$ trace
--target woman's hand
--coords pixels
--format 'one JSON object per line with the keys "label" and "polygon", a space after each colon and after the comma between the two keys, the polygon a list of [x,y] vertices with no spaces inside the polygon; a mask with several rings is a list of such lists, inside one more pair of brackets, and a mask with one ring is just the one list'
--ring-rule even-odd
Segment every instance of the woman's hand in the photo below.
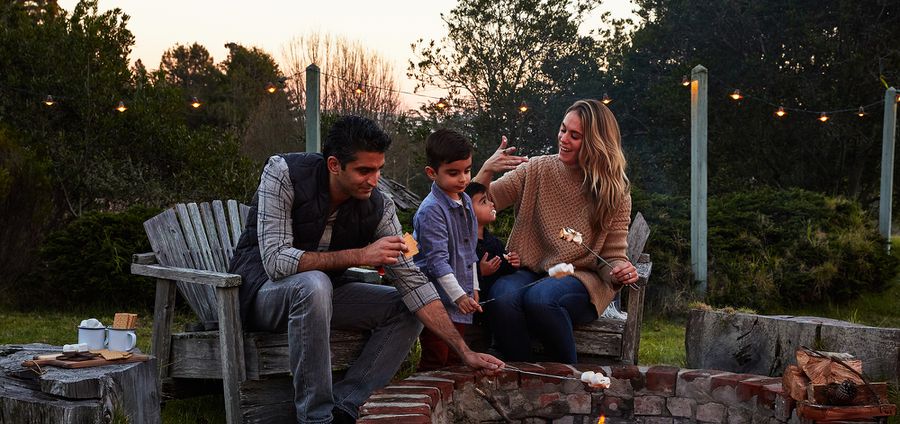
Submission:
{"label": "woman's hand", "polygon": [[520,164],[529,161],[527,157],[513,155],[517,147],[507,147],[507,140],[506,136],[502,136],[500,145],[496,151],[485,161],[479,173],[484,172],[488,172],[492,174],[508,171],[514,169]]}
{"label": "woman's hand", "polygon": [[610,273],[611,276],[614,281],[624,285],[636,284],[639,278],[637,274],[636,269],[629,261],[625,261],[617,263]]}
{"label": "woman's hand", "polygon": [[506,258],[510,265],[514,267],[515,268],[520,268],[521,266],[521,261],[519,255],[515,252],[511,251],[506,254]]}

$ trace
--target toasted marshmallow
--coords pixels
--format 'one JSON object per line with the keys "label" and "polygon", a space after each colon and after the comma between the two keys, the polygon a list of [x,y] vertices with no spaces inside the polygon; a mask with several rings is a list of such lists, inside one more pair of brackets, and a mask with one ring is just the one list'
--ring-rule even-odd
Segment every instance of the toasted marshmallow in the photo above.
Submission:
{"label": "toasted marshmallow", "polygon": [[575,270],[573,265],[568,263],[561,263],[556,265],[555,265],[548,270],[549,275],[554,278],[562,278],[568,275],[574,275]]}

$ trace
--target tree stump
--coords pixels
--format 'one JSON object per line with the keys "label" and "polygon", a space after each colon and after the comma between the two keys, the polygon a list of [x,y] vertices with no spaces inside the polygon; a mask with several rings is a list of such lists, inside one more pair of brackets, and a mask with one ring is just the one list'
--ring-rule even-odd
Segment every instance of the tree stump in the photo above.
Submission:
{"label": "tree stump", "polygon": [[12,351],[8,346],[0,345],[0,423],[110,423],[115,418],[127,418],[130,424],[161,423],[157,365],[155,357],[148,361],[77,369],[67,369],[52,367],[42,367],[42,373],[21,366],[23,361],[31,359],[36,355],[51,353],[41,349],[57,348],[61,351],[61,347],[42,344],[28,344],[26,348],[37,349]]}

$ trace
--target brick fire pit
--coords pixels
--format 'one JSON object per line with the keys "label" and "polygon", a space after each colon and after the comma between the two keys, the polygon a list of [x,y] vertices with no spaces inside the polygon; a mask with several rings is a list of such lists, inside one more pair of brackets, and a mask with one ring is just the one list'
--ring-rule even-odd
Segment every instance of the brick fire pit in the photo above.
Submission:
{"label": "brick fire pit", "polygon": [[793,401],[782,393],[780,378],[706,370],[694,370],[663,366],[615,366],[581,365],[571,366],[554,363],[509,363],[515,367],[527,371],[578,378],[582,371],[600,371],[612,377],[612,387],[603,391],[592,391],[579,381],[565,380],[506,371],[495,377],[477,377],[466,367],[452,367],[437,371],[418,373],[375,392],[360,409],[360,423],[506,423],[498,408],[513,422],[533,424],[541,423],[594,424],[603,413],[608,424],[631,422],[666,424],[689,422],[730,423],[770,423],[799,422],[793,410]]}

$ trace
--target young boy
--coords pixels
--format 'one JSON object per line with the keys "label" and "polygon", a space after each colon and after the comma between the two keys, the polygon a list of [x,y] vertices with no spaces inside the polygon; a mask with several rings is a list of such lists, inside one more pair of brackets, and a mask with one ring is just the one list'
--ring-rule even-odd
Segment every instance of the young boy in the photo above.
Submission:
{"label": "young boy", "polygon": [[478,278],[480,289],[483,293],[489,293],[490,287],[499,277],[513,273],[520,267],[520,259],[516,252],[506,252],[503,244],[497,237],[493,236],[486,227],[496,220],[496,211],[493,202],[488,199],[486,186],[473,181],[467,187],[465,192],[472,200],[474,212],[478,223],[478,238],[476,255],[479,259]]}
{"label": "young boy", "polygon": [[[433,182],[430,194],[422,202],[413,219],[414,235],[419,245],[419,252],[414,258],[416,264],[436,287],[451,320],[461,336],[472,322],[472,313],[482,311],[476,297],[478,288],[475,269],[478,261],[475,255],[477,240],[477,223],[472,207],[471,199],[463,192],[471,179],[472,145],[464,136],[452,130],[442,129],[430,134],[426,140],[426,174]],[[430,370],[463,363],[454,351],[434,333],[426,329],[421,334],[422,355],[418,371]]]}

